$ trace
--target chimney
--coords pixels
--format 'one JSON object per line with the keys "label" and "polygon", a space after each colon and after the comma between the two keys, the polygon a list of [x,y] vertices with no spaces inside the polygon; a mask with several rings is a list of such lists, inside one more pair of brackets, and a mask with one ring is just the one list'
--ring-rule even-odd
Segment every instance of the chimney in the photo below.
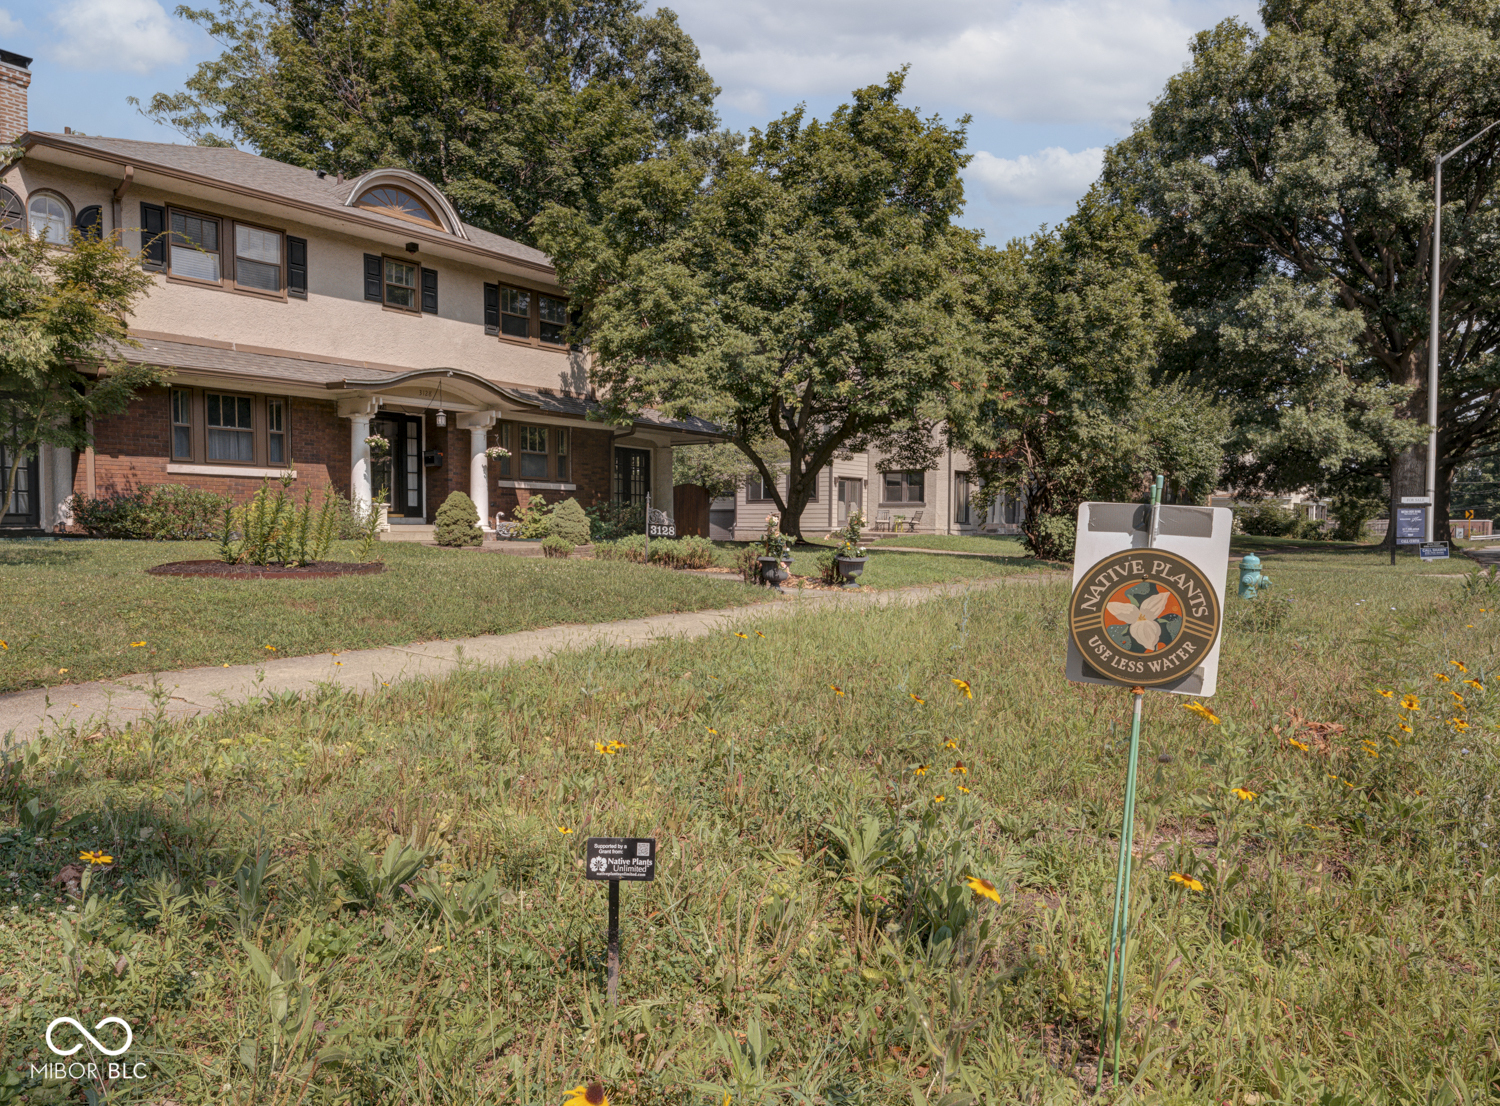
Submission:
{"label": "chimney", "polygon": [[0,48],[0,144],[9,144],[29,129],[28,116],[28,89],[32,76],[28,68],[33,59]]}

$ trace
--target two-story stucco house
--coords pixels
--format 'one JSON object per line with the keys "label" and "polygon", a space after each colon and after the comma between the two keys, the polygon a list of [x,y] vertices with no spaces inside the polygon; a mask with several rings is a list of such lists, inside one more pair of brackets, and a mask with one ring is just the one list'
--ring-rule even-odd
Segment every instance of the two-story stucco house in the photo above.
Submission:
{"label": "two-story stucco house", "polygon": [[[672,508],[672,447],[714,439],[713,425],[644,416],[627,428],[588,420],[592,407],[586,354],[563,339],[570,309],[548,258],[537,250],[464,223],[435,184],[397,167],[351,179],[279,163],[241,151],[27,130],[28,59],[0,50],[0,142],[16,141],[25,155],[0,175],[0,227],[43,235],[65,248],[71,231],[119,236],[153,274],[153,286],[129,322],[138,346],[119,355],[172,370],[170,386],[144,391],[124,416],[99,420],[92,449],[80,456],[47,448],[26,468],[4,522],[53,529],[66,522],[68,496],[167,483],[204,487],[245,499],[268,476],[292,475],[296,490],[334,487],[360,505],[378,497],[389,503],[393,526],[428,523],[451,490],[470,494],[486,524],[539,492],[551,503],[573,495],[585,506],[608,499]],[[365,439],[378,434],[391,443],[387,457],[373,456]],[[485,449],[498,444],[511,457],[486,463]]]}

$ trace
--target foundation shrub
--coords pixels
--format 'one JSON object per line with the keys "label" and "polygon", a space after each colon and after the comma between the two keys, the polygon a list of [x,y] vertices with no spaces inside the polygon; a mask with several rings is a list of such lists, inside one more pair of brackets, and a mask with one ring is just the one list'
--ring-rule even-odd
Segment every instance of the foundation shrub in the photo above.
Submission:
{"label": "foundation shrub", "polygon": [[547,537],[552,531],[552,520],[553,508],[547,504],[542,495],[533,495],[526,504],[517,506],[513,513],[514,520],[518,528],[517,536],[523,539],[539,539]]}
{"label": "foundation shrub", "polygon": [[223,512],[231,503],[228,497],[204,490],[178,485],[160,485],[92,497],[74,496],[72,502],[74,520],[89,536],[104,538],[167,541],[205,540],[217,536]]}
{"label": "foundation shrub", "polygon": [[575,547],[575,543],[567,538],[555,535],[550,535],[541,541],[543,556],[550,558],[568,558],[572,553]]}
{"label": "foundation shrub", "polygon": [[590,536],[593,541],[616,541],[627,536],[644,534],[645,528],[644,504],[624,505],[605,502],[596,504],[585,510],[590,524]]}
{"label": "foundation shrub", "polygon": [[[717,551],[710,540],[697,536],[692,536],[680,539],[658,539],[650,542],[650,556],[652,564],[675,569],[702,569],[715,567],[718,563]],[[644,535],[633,535],[616,541],[595,543],[595,558],[603,560],[626,560],[636,563],[644,563],[646,553],[646,539]]]}
{"label": "foundation shrub", "polygon": [[438,545],[453,547],[468,547],[480,545],[484,537],[478,525],[479,518],[476,506],[468,495],[460,491],[453,491],[437,511],[435,523],[435,539]]}
{"label": "foundation shrub", "polygon": [[590,537],[590,522],[581,505],[573,498],[569,498],[556,505],[551,512],[550,535],[569,541],[575,546],[588,544]]}

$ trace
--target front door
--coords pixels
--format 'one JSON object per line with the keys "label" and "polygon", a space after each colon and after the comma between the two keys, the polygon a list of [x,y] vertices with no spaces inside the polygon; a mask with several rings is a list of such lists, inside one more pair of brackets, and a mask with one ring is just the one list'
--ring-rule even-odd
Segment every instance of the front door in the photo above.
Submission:
{"label": "front door", "polygon": [[856,479],[840,478],[837,482],[837,518],[839,525],[846,525],[851,512],[861,510],[862,498],[862,480]]}
{"label": "front door", "polygon": [[422,423],[420,417],[400,414],[383,413],[371,421],[371,433],[383,436],[390,442],[390,451],[386,457],[373,460],[372,485],[376,499],[388,502],[390,517],[424,518],[422,486]]}
{"label": "front door", "polygon": [[[39,467],[37,455],[33,454],[16,467],[14,483],[10,500],[3,515],[3,526],[37,526],[40,519],[40,498],[37,492],[39,485]],[[11,459],[4,447],[0,445],[0,495],[3,495],[4,482],[10,478]]]}

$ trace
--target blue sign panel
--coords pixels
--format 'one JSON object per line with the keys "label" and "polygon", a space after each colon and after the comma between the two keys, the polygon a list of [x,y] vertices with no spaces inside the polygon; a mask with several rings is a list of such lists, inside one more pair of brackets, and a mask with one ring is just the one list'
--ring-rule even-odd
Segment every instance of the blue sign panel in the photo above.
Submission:
{"label": "blue sign panel", "polygon": [[1426,507],[1398,507],[1396,511],[1396,535],[1395,544],[1400,545],[1420,545],[1425,538]]}

